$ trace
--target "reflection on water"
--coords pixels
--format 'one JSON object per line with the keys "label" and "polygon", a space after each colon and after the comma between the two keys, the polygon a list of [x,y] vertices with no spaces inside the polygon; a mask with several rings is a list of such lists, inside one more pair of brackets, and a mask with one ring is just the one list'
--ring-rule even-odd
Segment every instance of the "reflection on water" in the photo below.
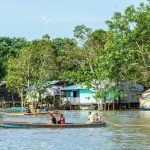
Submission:
{"label": "reflection on water", "polygon": [[[109,112],[104,112],[103,114],[105,119],[116,124],[121,124],[122,126],[109,125],[108,127],[100,128],[64,129],[0,129],[0,150],[42,150],[46,150],[44,149],[50,150],[54,149],[55,150],[62,150],[60,149],[69,150],[110,150],[108,149],[115,150],[133,150],[139,149],[146,150],[150,149],[149,145],[150,145],[150,111],[111,111]],[[85,122],[87,119],[87,111],[64,111],[63,113],[66,117],[67,122]],[[47,122],[49,118],[46,116],[34,117],[36,116],[9,116],[2,114],[4,120],[19,121],[43,122]],[[134,126],[128,127],[122,125],[148,125],[146,126]]]}

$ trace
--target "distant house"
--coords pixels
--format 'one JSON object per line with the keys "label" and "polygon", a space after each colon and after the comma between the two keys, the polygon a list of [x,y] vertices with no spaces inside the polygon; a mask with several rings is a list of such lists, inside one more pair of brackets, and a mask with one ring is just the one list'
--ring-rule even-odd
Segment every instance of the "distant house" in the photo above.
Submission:
{"label": "distant house", "polygon": [[[53,96],[53,97],[57,96],[61,96],[61,92],[60,90],[63,86],[64,88],[64,83],[60,82],[62,81],[56,80],[52,80],[54,81],[49,81],[39,85],[33,85],[26,89],[27,94],[26,98],[28,103],[29,102],[37,102],[39,100],[39,96],[41,96],[42,98],[43,99],[47,97],[48,96]],[[40,91],[44,90],[43,91],[41,95],[39,95],[38,90],[42,90]]]}
{"label": "distant house", "polygon": [[144,90],[144,86],[138,83],[132,82],[134,81],[124,80],[126,81],[122,81],[121,84],[120,91],[124,92],[125,94],[126,92],[126,96],[125,96],[120,99],[121,105],[126,107],[127,108],[133,107],[134,108],[139,108],[140,99],[139,98],[137,95],[138,95]]}
{"label": "distant house", "polygon": [[142,92],[140,99],[140,109],[143,109],[150,110],[150,88],[147,90]]}
{"label": "distant house", "polygon": [[47,90],[48,93],[54,96],[61,96],[61,88],[65,86],[64,83],[58,80],[54,80],[50,82],[51,87],[48,87]]}
{"label": "distant house", "polygon": [[0,84],[0,106],[4,105],[5,104],[9,104],[11,106],[20,105],[21,101],[20,100],[20,96],[19,98],[18,94],[11,92],[8,91],[6,87],[6,81],[1,81]]}

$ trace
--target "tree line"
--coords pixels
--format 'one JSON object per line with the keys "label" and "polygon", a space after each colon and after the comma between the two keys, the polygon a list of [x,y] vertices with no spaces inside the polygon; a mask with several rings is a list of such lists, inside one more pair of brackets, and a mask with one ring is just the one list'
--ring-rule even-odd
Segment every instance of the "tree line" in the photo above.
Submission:
{"label": "tree line", "polygon": [[87,88],[94,88],[96,91],[97,98],[101,98],[103,93],[107,93],[113,87],[107,83],[103,89],[100,88],[99,83],[106,80],[110,83],[117,83],[115,87],[119,86],[119,82],[123,80],[131,80],[140,83],[146,87],[150,87],[150,0],[145,3],[141,3],[136,9],[133,5],[126,8],[124,13],[119,12],[115,12],[111,19],[106,21],[109,30],[98,29],[94,30],[83,25],[76,26],[73,32],[75,37],[71,38],[59,38],[51,39],[48,34],[44,35],[41,39],[30,41],[28,41],[24,38],[18,38],[0,37],[0,80],[7,80],[7,86],[10,91],[17,92],[22,98],[24,89],[32,85],[39,84],[56,79],[69,83],[84,83]]}

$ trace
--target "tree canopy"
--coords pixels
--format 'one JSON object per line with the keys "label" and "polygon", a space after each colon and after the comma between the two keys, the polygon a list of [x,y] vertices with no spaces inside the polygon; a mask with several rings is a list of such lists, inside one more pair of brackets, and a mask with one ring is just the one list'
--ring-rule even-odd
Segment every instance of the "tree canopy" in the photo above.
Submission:
{"label": "tree canopy", "polygon": [[141,83],[146,87],[150,87],[150,43],[149,45],[150,37],[150,0],[146,3],[142,3],[136,8],[132,6],[127,7],[123,13],[119,12],[115,12],[111,19],[106,21],[109,30],[98,29],[94,30],[84,25],[79,25],[74,28],[74,38],[59,38],[51,39],[47,33],[39,40],[28,41],[23,38],[18,38],[0,37],[0,79],[7,79],[7,87],[11,90],[19,92],[31,85],[36,84],[40,84],[46,81],[59,79],[68,83],[85,83],[88,88],[95,88],[98,94],[96,95],[100,95],[99,82],[108,80],[111,83],[118,83],[123,80],[130,80]]}
{"label": "tree canopy", "polygon": [[30,41],[29,43],[25,38],[17,38],[13,37],[15,38],[4,37],[0,37],[0,80],[5,78],[5,77],[7,73],[7,63],[10,57],[11,58],[15,58],[22,48],[29,46]]}
{"label": "tree canopy", "polygon": [[140,83],[148,87],[150,86],[150,46],[149,42],[150,38],[150,3],[149,0],[147,4],[141,3],[139,7],[137,9],[133,6],[131,6],[127,7],[124,13],[116,12],[112,18],[112,19],[106,22],[108,24],[109,28],[113,33],[113,38],[109,39],[111,40],[110,44],[107,48],[109,52],[108,56],[109,60],[109,65],[108,65],[110,72],[110,77],[113,78],[113,76],[119,80],[124,79],[132,80]]}

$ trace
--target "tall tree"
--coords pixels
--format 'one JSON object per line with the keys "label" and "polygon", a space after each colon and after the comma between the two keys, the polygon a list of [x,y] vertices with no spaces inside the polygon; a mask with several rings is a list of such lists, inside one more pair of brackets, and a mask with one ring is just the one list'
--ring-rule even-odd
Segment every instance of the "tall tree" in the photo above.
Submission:
{"label": "tall tree", "polygon": [[112,43],[106,48],[109,52],[107,56],[109,58],[108,61],[108,67],[110,78],[117,80],[119,80],[126,79],[135,81],[140,83],[149,88],[150,84],[150,46],[149,42],[150,38],[150,2],[149,0],[146,4],[142,3],[140,5],[137,9],[136,7],[132,6],[127,7],[123,15],[119,12],[114,13],[114,15],[111,20],[107,21],[107,23],[110,29],[113,33],[113,35],[109,41],[109,43]]}
{"label": "tall tree", "polygon": [[[53,43],[53,53],[55,57],[55,61],[57,66],[58,71],[59,69],[59,73],[57,77],[57,78],[61,80],[69,83],[73,83],[73,77],[74,76],[70,75],[71,71],[75,69],[75,65],[72,64],[70,60],[72,58],[66,57],[64,57],[68,54],[73,53],[73,48],[74,50],[76,46],[77,48],[77,44],[75,40],[74,39],[64,38],[57,38],[52,41]],[[69,58],[69,60],[67,59]]]}
{"label": "tall tree", "polygon": [[54,58],[53,57],[52,53],[51,42],[46,40],[34,40],[28,48],[24,48],[18,56],[17,58],[11,59],[10,59],[8,67],[7,82],[8,80],[7,85],[8,89],[13,90],[14,90],[20,94],[20,97],[23,93],[25,88],[29,87],[31,85],[39,85],[45,82],[46,81],[51,80],[55,78],[55,74],[57,74],[57,69],[55,66]]}
{"label": "tall tree", "polygon": [[92,30],[83,25],[79,26],[77,26],[74,31],[74,35],[78,44],[74,47],[65,53],[64,58],[64,62],[67,66],[71,66],[75,69],[71,69],[66,72],[72,76],[70,76],[74,81],[85,84],[86,88],[92,88],[97,92],[96,96],[99,107],[99,109],[102,109],[102,99],[101,99],[104,92],[100,86],[100,82],[105,79],[107,77],[102,67],[104,66],[103,64],[105,51],[104,47],[106,42],[107,32],[101,29],[92,32]]}

